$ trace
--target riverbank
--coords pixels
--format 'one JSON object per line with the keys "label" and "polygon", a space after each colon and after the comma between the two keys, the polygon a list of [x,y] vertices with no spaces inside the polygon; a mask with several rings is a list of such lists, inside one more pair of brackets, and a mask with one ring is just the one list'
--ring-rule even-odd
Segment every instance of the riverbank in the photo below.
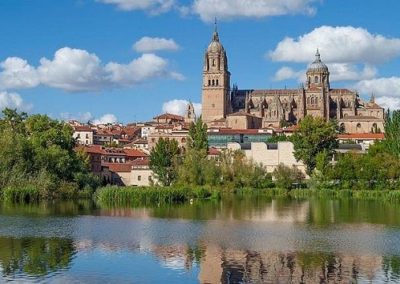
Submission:
{"label": "riverbank", "polygon": [[335,199],[353,199],[376,200],[395,202],[400,202],[400,190],[383,190],[379,191],[373,190],[337,190],[295,189],[291,190],[272,188],[274,189],[253,189],[249,188],[239,189],[211,188],[204,187],[190,188],[158,187],[148,187],[144,188],[136,187],[127,187],[107,186],[97,190],[94,195],[94,199],[101,204],[110,206],[111,205],[127,206],[132,205],[153,205],[162,204],[183,203],[200,199],[220,199],[227,195],[242,196],[253,196],[277,198],[283,198],[304,199],[312,197],[321,197]]}

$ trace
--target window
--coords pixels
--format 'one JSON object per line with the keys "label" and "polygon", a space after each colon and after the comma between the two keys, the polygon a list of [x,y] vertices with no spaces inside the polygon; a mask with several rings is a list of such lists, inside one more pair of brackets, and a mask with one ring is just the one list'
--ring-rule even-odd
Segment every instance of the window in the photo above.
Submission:
{"label": "window", "polygon": [[219,84],[218,78],[216,81],[216,86],[220,85]]}
{"label": "window", "polygon": [[212,62],[212,66],[215,66],[215,59],[213,59]]}
{"label": "window", "polygon": [[212,86],[216,85],[215,84],[215,80],[212,80]]}
{"label": "window", "polygon": [[357,129],[360,129],[361,128],[361,124],[359,123],[356,125]]}
{"label": "window", "polygon": [[90,138],[89,137],[89,134],[86,134],[86,139]]}
{"label": "window", "polygon": [[315,105],[318,105],[318,98],[315,98]]}
{"label": "window", "polygon": [[215,108],[215,104],[212,104],[212,108]]}
{"label": "window", "polygon": [[80,137],[80,133],[78,133],[77,136],[78,140]]}
{"label": "window", "polygon": [[138,181],[141,181],[141,175],[138,176]]}
{"label": "window", "polygon": [[318,76],[315,76],[314,81],[314,83],[318,83],[319,79]]}
{"label": "window", "polygon": [[211,84],[211,80],[208,80],[208,86],[212,85]]}

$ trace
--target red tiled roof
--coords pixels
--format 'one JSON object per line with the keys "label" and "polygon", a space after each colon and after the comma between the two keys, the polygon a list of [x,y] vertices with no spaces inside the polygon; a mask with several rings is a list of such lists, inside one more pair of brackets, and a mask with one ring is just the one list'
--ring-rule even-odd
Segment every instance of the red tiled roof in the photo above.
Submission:
{"label": "red tiled roof", "polygon": [[153,118],[154,119],[172,119],[179,120],[183,121],[184,119],[184,117],[183,116],[167,113],[163,114],[162,114]]}
{"label": "red tiled roof", "polygon": [[338,135],[338,139],[367,139],[380,140],[385,138],[384,133],[351,133],[347,134],[340,134]]}
{"label": "red tiled roof", "polygon": [[104,163],[103,165],[108,167],[110,171],[115,172],[130,172],[132,169],[132,164],[130,163]]}
{"label": "red tiled roof", "polygon": [[141,151],[136,149],[124,149],[125,154],[129,157],[147,157],[148,155]]}
{"label": "red tiled roof", "polygon": [[89,132],[93,131],[90,127],[85,125],[86,126],[74,126],[73,129],[74,127],[74,131],[79,132]]}
{"label": "red tiled roof", "polygon": [[208,149],[208,155],[215,156],[219,155],[220,151],[217,149],[213,147],[212,147]]}
{"label": "red tiled roof", "polygon": [[150,161],[148,160],[150,159],[138,159],[131,162],[131,163],[134,167],[137,166],[149,166]]}

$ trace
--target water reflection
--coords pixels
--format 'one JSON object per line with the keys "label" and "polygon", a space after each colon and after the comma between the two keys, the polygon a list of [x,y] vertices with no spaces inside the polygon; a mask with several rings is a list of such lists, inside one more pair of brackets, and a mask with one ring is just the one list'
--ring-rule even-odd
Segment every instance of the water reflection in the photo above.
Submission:
{"label": "water reflection", "polygon": [[0,260],[3,277],[9,277],[24,274],[31,276],[44,276],[60,270],[69,268],[75,252],[73,241],[69,239],[64,239],[54,238],[50,239],[42,238],[25,238],[19,239],[8,237],[0,237]]}
{"label": "water reflection", "polygon": [[27,205],[0,205],[0,270],[3,280],[96,283],[102,282],[181,283],[341,283],[363,282],[387,283],[400,281],[400,222],[399,205],[373,201],[311,199],[305,200],[250,198],[245,197],[171,206],[132,208],[102,208],[89,201]]}

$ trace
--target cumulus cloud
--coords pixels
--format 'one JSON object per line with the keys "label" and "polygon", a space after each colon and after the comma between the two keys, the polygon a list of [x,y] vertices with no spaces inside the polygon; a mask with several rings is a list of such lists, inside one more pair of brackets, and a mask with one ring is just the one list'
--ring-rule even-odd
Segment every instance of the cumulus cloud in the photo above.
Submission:
{"label": "cumulus cloud", "polygon": [[[375,77],[377,73],[377,69],[372,66],[365,66],[362,68],[356,65],[352,64],[337,63],[333,63],[329,65],[330,77],[330,82],[339,81],[350,81],[367,80],[371,79]],[[299,82],[303,82],[306,80],[305,75],[307,70],[301,70],[297,71],[290,67],[284,66],[278,70],[275,74],[273,78],[274,81],[281,81],[291,79],[295,79]]]}
{"label": "cumulus cloud", "polygon": [[85,123],[93,119],[92,113],[88,112],[79,113],[75,115],[68,112],[64,112],[60,114],[60,118],[65,121],[74,120],[76,120]]}
{"label": "cumulus cloud", "polygon": [[400,38],[388,38],[378,34],[371,34],[366,29],[349,26],[343,27],[321,26],[308,33],[296,38],[287,37],[278,43],[277,47],[266,55],[275,61],[296,62],[310,62],[314,57],[316,49],[319,48],[323,60],[327,62],[340,63],[369,63],[373,65],[388,61],[400,55]]}
{"label": "cumulus cloud", "polygon": [[368,95],[373,94],[376,96],[376,102],[382,106],[386,108],[395,109],[400,109],[400,77],[388,77],[384,78],[376,78],[368,80],[362,80],[351,86],[362,94]]}
{"label": "cumulus cloud", "polygon": [[304,77],[306,72],[305,70],[295,71],[293,68],[285,66],[283,67],[281,67],[275,74],[273,78],[274,81],[281,81],[291,79],[297,79],[298,81],[302,81],[302,77]]}
{"label": "cumulus cloud", "polygon": [[106,114],[97,119],[95,119],[91,122],[94,124],[113,124],[118,122],[118,121],[117,117],[113,114]]}
{"label": "cumulus cloud", "polygon": [[155,37],[154,38],[145,36],[147,37],[143,37],[139,40],[133,45],[133,49],[137,51],[137,52],[146,53],[164,50],[169,51],[176,51],[179,49],[179,45],[172,39],[170,39]]}
{"label": "cumulus cloud", "polygon": [[316,11],[313,3],[318,2],[317,0],[195,0],[192,7],[193,13],[198,14],[203,21],[213,21],[215,16],[219,19],[227,19],[248,17],[255,18],[259,18],[271,16],[277,16],[289,14],[307,14],[312,15]]}
{"label": "cumulus cloud", "polygon": [[84,50],[78,49],[73,49],[68,47],[64,47],[56,51],[53,59],[42,58],[40,61],[40,65],[37,70],[41,80],[41,83],[48,86],[58,88],[69,91],[88,91],[97,89],[104,84],[104,76],[105,74],[101,66],[101,61],[95,54],[91,54]]}
{"label": "cumulus cloud", "polygon": [[6,108],[16,109],[20,111],[29,111],[32,107],[32,105],[25,103],[21,96],[19,94],[15,93],[11,93],[3,91],[4,92],[0,92],[0,110],[2,110]]}
{"label": "cumulus cloud", "polygon": [[28,64],[26,60],[16,57],[9,57],[4,61],[0,63],[0,68],[3,70],[0,74],[0,89],[10,89],[29,88],[37,86],[40,82],[39,78],[36,71],[34,67]]}
{"label": "cumulus cloud", "polygon": [[171,10],[174,6],[176,0],[98,0],[98,1],[106,4],[110,4],[115,5],[118,9],[126,11],[141,10],[147,11],[153,14],[159,14]]}
{"label": "cumulus cloud", "polygon": [[123,87],[139,84],[151,79],[163,77],[178,80],[184,79],[183,75],[174,71],[169,71],[168,60],[151,53],[146,53],[126,64],[111,62],[104,65],[96,55],[85,50],[64,47],[55,52],[53,59],[42,58],[38,67],[30,66],[27,61],[20,58],[10,57],[0,64],[0,81],[1,89],[15,89],[36,87],[40,84],[46,86],[57,88],[70,92],[82,92],[99,90],[104,88]]}
{"label": "cumulus cloud", "polygon": [[[128,64],[121,64],[112,62],[107,64],[105,67],[105,71],[107,72],[107,76],[110,82],[120,85],[134,85],[152,78],[161,77],[169,77],[175,79],[180,79],[184,76],[175,72],[171,72],[167,70],[168,62],[164,59],[156,55],[152,54],[143,54],[138,58],[132,61]],[[177,77],[182,76],[179,78]]]}
{"label": "cumulus cloud", "polygon": [[[185,100],[176,99],[165,102],[162,107],[162,111],[165,113],[169,113],[179,115],[185,115],[189,101]],[[201,114],[201,103],[193,103],[193,104],[195,111],[196,116],[200,116]]]}

